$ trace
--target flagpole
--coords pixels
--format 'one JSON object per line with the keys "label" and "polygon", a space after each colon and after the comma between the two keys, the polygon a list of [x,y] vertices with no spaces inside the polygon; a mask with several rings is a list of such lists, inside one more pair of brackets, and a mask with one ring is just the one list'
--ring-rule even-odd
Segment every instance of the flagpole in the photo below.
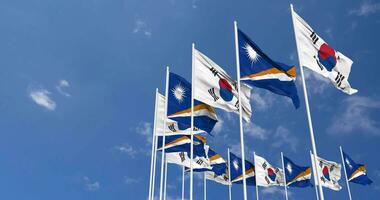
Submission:
{"label": "flagpole", "polygon": [[228,147],[228,171],[229,185],[228,184],[229,192],[229,200],[232,200],[232,190],[231,175],[230,160],[230,150]]}
{"label": "flagpole", "polygon": [[246,178],[245,164],[245,160],[244,141],[243,125],[242,116],[242,107],[241,100],[240,73],[240,68],[239,53],[238,42],[237,27],[237,23],[238,22],[234,21],[235,45],[236,60],[237,76],[238,89],[239,109],[239,116],[240,134],[241,152],[242,160],[242,164],[243,192],[244,200],[247,200],[247,190],[246,181],[245,176]]}
{"label": "flagpole", "polygon": [[343,155],[342,147],[340,145],[340,151],[342,162],[343,168],[344,170],[346,183],[348,191],[349,197],[350,200],[352,200],[352,198],[349,184],[346,170],[345,163]]}
{"label": "flagpole", "polygon": [[[256,168],[255,171],[255,180],[256,184],[255,182],[256,192],[256,200],[259,200],[259,192],[258,191],[259,187],[258,189],[257,179]],[[254,151],[254,162],[255,164],[256,155]]]}
{"label": "flagpole", "polygon": [[182,200],[184,200],[184,196],[185,188],[184,186],[185,182],[185,166],[182,166]]}
{"label": "flagpole", "polygon": [[[300,59],[300,55],[299,48],[298,44],[297,39],[295,28],[294,18],[293,13],[294,12],[292,3],[290,4],[292,20],[293,24],[295,40],[296,41],[297,51],[299,62],[302,80],[303,89],[305,102],[306,109],[308,121],[310,135],[312,146],[314,161],[315,169],[317,169],[317,166],[316,168],[317,160],[317,153],[314,135],[312,122],[310,110],[309,106],[308,95],[306,87],[305,79],[303,70],[303,66]],[[321,200],[324,200],[323,190],[319,178],[318,179],[317,180],[318,184],[319,194]],[[318,176],[319,177],[319,173],[318,170],[316,170],[317,178]]]}
{"label": "flagpole", "polygon": [[281,152],[282,165],[283,171],[284,182],[285,194],[286,200],[288,200],[287,184],[286,179],[286,174],[285,170],[284,161],[283,152]]}
{"label": "flagpole", "polygon": [[156,168],[157,152],[157,146],[158,144],[157,133],[155,133],[154,140],[154,153],[153,170],[152,185],[152,189],[151,198],[150,196],[151,200],[155,199],[154,198],[155,188],[155,182],[156,172]]}
{"label": "flagpole", "polygon": [[204,174],[204,200],[207,200],[207,184],[206,186],[207,182],[206,177],[206,172],[202,173]]}
{"label": "flagpole", "polygon": [[164,186],[164,198],[163,196],[164,200],[166,200],[167,195],[166,194],[167,189],[166,191],[167,188],[167,170],[168,162],[167,164],[166,154],[165,157],[165,171]]}
{"label": "flagpole", "polygon": [[155,143],[156,127],[157,109],[158,92],[158,88],[156,88],[155,97],[155,101],[154,118],[154,122],[152,136],[152,142],[151,159],[150,173],[149,186],[149,195],[148,199],[152,200],[152,189],[154,186],[152,182],[153,176],[153,166],[155,150],[154,147],[155,147]]}
{"label": "flagpole", "polygon": [[192,72],[191,85],[192,83],[191,92],[191,133],[191,138],[190,161],[190,192],[189,190],[190,196],[190,200],[193,200],[193,144],[194,126],[194,89],[195,91],[194,82],[195,75],[194,64],[194,55],[195,45],[196,44],[192,43]]}
{"label": "flagpole", "polygon": [[162,146],[161,163],[161,167],[160,184],[160,191],[159,200],[163,200],[162,198],[164,175],[165,150],[165,136],[166,124],[167,112],[168,98],[169,72],[169,68],[167,65],[166,72],[166,77],[165,96],[165,113],[164,117],[165,116],[163,124],[164,125],[163,127]]}
{"label": "flagpole", "polygon": [[[314,185],[316,195],[316,199],[319,200],[318,190],[318,186],[315,184],[317,184],[317,180],[316,180],[317,178],[315,172],[316,174],[316,170],[313,164],[312,165],[313,178],[314,182],[315,186]],[[311,160],[312,164],[313,162],[313,160],[311,151],[309,151],[310,156]]]}

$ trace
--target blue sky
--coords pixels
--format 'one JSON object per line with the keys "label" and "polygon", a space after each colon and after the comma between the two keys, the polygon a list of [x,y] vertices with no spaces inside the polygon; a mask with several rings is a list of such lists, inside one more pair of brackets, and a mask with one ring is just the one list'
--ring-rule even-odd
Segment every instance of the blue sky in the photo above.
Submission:
{"label": "blue sky", "polygon": [[[274,59],[290,64],[298,64],[289,8],[289,1],[270,1],[164,0],[159,1],[149,0],[67,0],[63,1],[31,0],[0,0],[0,107],[0,199],[37,199],[93,199],[145,199],[148,193],[150,150],[154,104],[155,87],[164,92],[165,65],[171,65],[171,70],[190,80],[191,62],[191,43],[195,42],[198,49],[225,68],[232,76],[236,78],[233,32],[233,20],[237,20],[241,29],[266,52]],[[376,199],[380,194],[380,157],[376,155],[380,140],[380,108],[378,60],[380,27],[380,1],[308,1],[292,1],[298,13],[331,45],[352,59],[354,63],[350,78],[351,85],[359,90],[359,94],[348,96],[337,90],[329,83],[306,70],[308,88],[318,152],[321,157],[340,162],[339,145],[354,159],[367,165],[368,173],[375,183],[370,186],[350,185],[354,199]],[[281,151],[299,165],[309,165],[310,142],[301,86],[298,78],[297,84],[301,100],[301,109],[295,110],[289,100],[260,89],[253,89],[251,101],[254,111],[251,124],[245,126],[245,133],[247,158],[252,160],[253,150],[279,166]],[[208,137],[209,145],[226,158],[228,146],[235,153],[239,153],[238,115],[217,110],[220,121],[214,131],[214,137]],[[180,167],[170,165],[168,179],[168,196],[172,199],[180,198]],[[227,199],[228,189],[224,186],[209,182],[208,199]],[[290,189],[291,199],[314,199],[314,189]],[[261,197],[269,199],[282,199],[282,188],[260,189]],[[343,191],[337,192],[325,189],[325,197],[329,199],[347,199],[346,188],[342,180]],[[197,174],[195,185],[196,199],[202,198],[202,185]],[[233,186],[233,199],[241,199],[242,186]],[[254,188],[249,187],[249,199],[254,198]]]}

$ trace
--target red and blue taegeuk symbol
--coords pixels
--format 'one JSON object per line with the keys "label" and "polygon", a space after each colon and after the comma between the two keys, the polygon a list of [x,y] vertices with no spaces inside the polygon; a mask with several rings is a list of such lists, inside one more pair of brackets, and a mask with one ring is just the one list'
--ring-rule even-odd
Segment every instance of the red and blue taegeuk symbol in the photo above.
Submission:
{"label": "red and blue taegeuk symbol", "polygon": [[267,170],[268,176],[272,181],[275,181],[276,179],[276,174],[272,168],[268,168]]}
{"label": "red and blue taegeuk symbol", "polygon": [[327,166],[324,166],[322,170],[323,176],[325,178],[329,181],[330,181],[330,175],[329,170]]}
{"label": "red and blue taegeuk symbol", "polygon": [[325,43],[321,45],[319,50],[318,53],[318,58],[320,63],[329,71],[331,71],[335,66],[337,62],[336,56],[335,54],[335,50],[332,48],[326,43]]}
{"label": "red and blue taegeuk symbol", "polygon": [[224,101],[228,102],[232,100],[233,98],[232,87],[228,82],[227,80],[221,78],[219,79],[220,95]]}

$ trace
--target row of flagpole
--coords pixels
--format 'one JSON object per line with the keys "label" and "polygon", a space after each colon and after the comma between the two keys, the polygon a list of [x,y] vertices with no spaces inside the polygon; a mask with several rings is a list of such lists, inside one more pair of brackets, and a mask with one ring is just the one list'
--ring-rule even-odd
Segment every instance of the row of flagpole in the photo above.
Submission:
{"label": "row of flagpole", "polygon": [[[307,89],[303,68],[303,64],[300,58],[300,47],[297,41],[297,34],[294,19],[294,13],[293,6],[290,5],[292,19],[299,63],[301,74],[302,84],[308,124],[312,149],[313,169],[317,169],[317,157],[318,157],[310,109],[309,104]],[[156,113],[154,119],[154,123],[152,145],[152,151],[149,186],[149,199],[154,199],[154,192],[156,168],[157,150],[157,142],[156,123]],[[160,180],[159,199],[162,200],[166,200],[167,163],[165,153],[165,137],[166,117],[163,121],[164,132],[163,132],[161,162],[161,171]],[[247,189],[245,163],[244,136],[242,107],[242,103],[239,103],[239,121],[240,143],[242,163],[243,200],[247,200]],[[195,45],[193,42],[192,47],[192,78],[191,82],[193,86],[191,89],[191,129],[190,134],[191,138],[190,147],[190,159],[193,160],[194,156],[193,148],[194,142],[194,89],[195,91],[194,82],[195,73],[194,66],[194,57]],[[235,52],[237,76],[238,94],[238,102],[242,102],[240,88],[241,88],[239,51],[238,40],[238,31],[237,22],[234,20],[234,32]],[[318,170],[312,170],[318,173],[314,177],[314,181],[318,186],[317,199],[324,200],[324,196],[322,186],[318,177],[320,176]],[[165,99],[165,116],[167,116],[169,75],[169,67],[167,67],[166,72]],[[190,200],[193,200],[193,162],[190,162],[190,175],[189,192]],[[185,169],[183,166],[182,173],[182,199],[184,199],[185,185],[184,187]],[[204,199],[206,199],[206,176],[204,173]],[[346,182],[350,200],[351,200],[351,194],[346,174]],[[286,181],[285,179],[285,191],[286,199],[288,199]],[[232,191],[231,185],[229,185],[229,199],[231,200],[231,189]],[[283,155],[281,151],[282,167],[284,169],[284,164]],[[256,185],[256,198],[259,199],[257,183]],[[156,88],[156,99],[155,106],[157,106],[157,97],[158,91]],[[230,157],[228,153],[228,163],[230,166]],[[229,168],[229,181],[231,182],[230,172]],[[341,150],[342,162],[343,160],[343,155]],[[344,166],[345,174],[346,170]]]}

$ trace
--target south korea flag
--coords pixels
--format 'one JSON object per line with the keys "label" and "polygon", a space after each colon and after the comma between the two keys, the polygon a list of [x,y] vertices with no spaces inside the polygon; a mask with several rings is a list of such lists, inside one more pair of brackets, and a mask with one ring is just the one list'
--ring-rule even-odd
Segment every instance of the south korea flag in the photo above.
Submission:
{"label": "south korea flag", "polygon": [[262,157],[255,155],[254,158],[255,162],[256,176],[256,183],[258,186],[262,186],[266,187],[271,186],[284,186],[284,181],[283,170],[280,168],[272,166],[267,160]]}
{"label": "south korea flag", "polygon": [[[216,107],[225,110],[229,112],[234,112],[239,113],[239,108],[238,87],[237,82],[230,77],[224,70],[209,58],[194,48],[194,71],[195,75],[194,80],[194,98],[213,107]],[[248,85],[241,83],[241,92],[242,110],[243,118],[247,121],[249,121],[251,116],[250,93],[251,88]]]}

